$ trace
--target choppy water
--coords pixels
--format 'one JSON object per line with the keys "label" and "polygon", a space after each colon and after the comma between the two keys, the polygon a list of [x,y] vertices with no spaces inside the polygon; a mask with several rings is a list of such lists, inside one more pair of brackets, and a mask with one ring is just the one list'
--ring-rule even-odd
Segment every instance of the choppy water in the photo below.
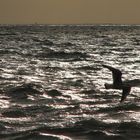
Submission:
{"label": "choppy water", "polygon": [[123,73],[123,79],[140,79],[140,26],[55,26],[28,26],[0,26],[0,112],[0,140],[32,140],[36,139],[43,140],[70,140],[91,140],[95,139],[102,140],[140,140],[140,88],[133,88],[130,94],[122,105],[119,103],[121,96],[121,91],[113,90],[105,90],[104,85],[105,82],[111,82],[112,78],[110,71],[102,68],[101,64],[107,64],[120,69]]}

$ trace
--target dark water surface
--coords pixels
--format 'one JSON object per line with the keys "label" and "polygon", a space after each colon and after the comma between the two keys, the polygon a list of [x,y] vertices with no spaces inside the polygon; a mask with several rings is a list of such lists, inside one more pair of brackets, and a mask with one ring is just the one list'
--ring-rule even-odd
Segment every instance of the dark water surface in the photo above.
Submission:
{"label": "dark water surface", "polygon": [[105,82],[112,82],[112,77],[110,71],[101,67],[102,64],[110,65],[120,69],[123,74],[123,79],[140,79],[140,26],[83,26],[48,26],[40,25],[30,26],[0,26],[0,110],[0,140],[84,140],[140,140],[140,88],[133,88],[130,94],[124,103],[120,104],[121,91],[113,90],[105,90],[104,85]]}

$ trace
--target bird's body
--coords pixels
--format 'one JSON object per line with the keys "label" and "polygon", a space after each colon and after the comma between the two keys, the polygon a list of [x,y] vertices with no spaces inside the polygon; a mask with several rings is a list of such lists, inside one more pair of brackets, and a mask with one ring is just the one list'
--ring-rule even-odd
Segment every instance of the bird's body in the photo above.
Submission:
{"label": "bird's body", "polygon": [[112,71],[113,80],[113,84],[111,84],[105,83],[105,88],[108,89],[116,89],[124,91],[122,93],[121,101],[119,102],[123,102],[126,98],[127,96],[130,92],[131,91],[131,87],[140,86],[140,79],[129,80],[123,81],[122,80],[122,72],[119,70],[110,66],[105,65],[101,65],[104,67],[110,70],[111,71]]}

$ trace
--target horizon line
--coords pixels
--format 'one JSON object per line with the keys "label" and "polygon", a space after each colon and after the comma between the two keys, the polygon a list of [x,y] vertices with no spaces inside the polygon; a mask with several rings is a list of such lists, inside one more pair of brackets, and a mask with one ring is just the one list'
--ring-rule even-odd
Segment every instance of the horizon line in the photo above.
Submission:
{"label": "horizon line", "polygon": [[93,25],[121,25],[128,26],[126,25],[130,26],[131,25],[140,26],[140,22],[139,24],[137,23],[128,23],[130,24],[124,23],[40,23],[34,22],[36,23],[0,23],[0,25],[57,25],[55,26],[59,25],[57,26],[62,25],[90,25],[88,26]]}

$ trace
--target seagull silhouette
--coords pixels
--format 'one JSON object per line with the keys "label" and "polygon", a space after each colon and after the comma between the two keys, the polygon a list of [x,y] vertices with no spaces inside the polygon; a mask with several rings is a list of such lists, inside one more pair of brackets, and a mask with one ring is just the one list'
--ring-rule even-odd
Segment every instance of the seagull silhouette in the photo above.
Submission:
{"label": "seagull silhouette", "polygon": [[123,102],[126,98],[129,93],[130,93],[131,89],[131,87],[133,87],[140,86],[140,79],[136,79],[132,80],[122,81],[122,72],[120,70],[107,65],[101,65],[104,67],[108,69],[112,72],[113,84],[111,84],[105,83],[105,88],[108,89],[115,89],[122,90],[122,96],[120,102]]}

